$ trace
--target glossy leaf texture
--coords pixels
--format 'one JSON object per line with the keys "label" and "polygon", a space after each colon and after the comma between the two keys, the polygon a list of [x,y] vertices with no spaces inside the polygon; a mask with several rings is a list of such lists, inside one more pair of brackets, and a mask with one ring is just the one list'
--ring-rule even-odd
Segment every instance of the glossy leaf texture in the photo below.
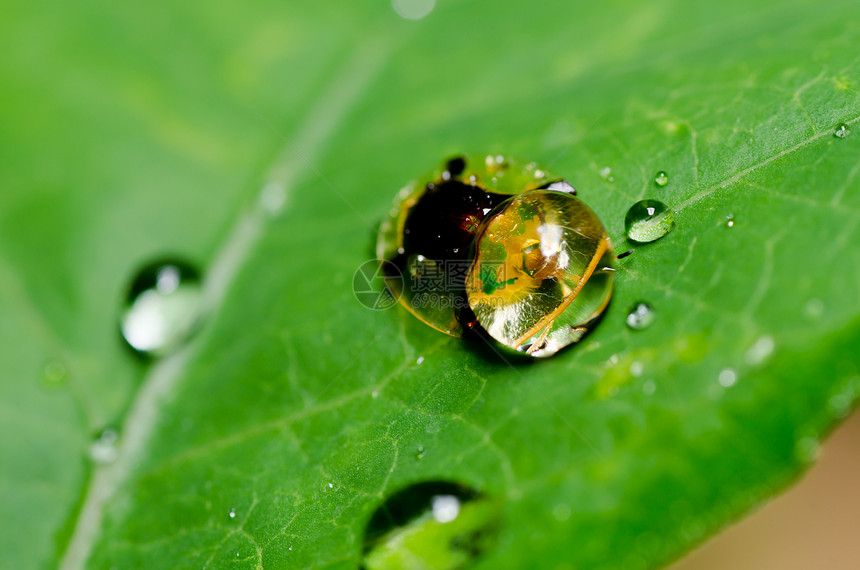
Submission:
{"label": "glossy leaf texture", "polygon": [[[660,566],[787,485],[814,458],[817,442],[852,406],[859,391],[860,171],[860,29],[857,2],[733,2],[713,6],[674,1],[534,4],[441,0],[423,20],[404,20],[386,3],[269,2],[223,6],[200,2],[134,4],[11,0],[0,19],[0,181],[0,333],[3,368],[0,383],[0,550],[8,567],[358,568],[365,526],[384,499],[414,483],[445,480],[472,488],[501,508],[496,539],[474,562],[474,568],[646,568]],[[617,263],[614,298],[601,324],[578,345],[542,362],[505,361],[484,346],[437,333],[399,308],[370,312],[352,296],[352,275],[373,253],[374,236],[398,189],[452,154],[495,151],[535,161],[564,176],[608,229],[616,253],[635,250]],[[199,265],[207,314],[198,335],[175,355],[147,364],[125,349],[117,332],[124,288],[140,266],[174,254]],[[675,230],[649,245],[626,242],[623,217],[633,202],[658,199],[674,210]],[[640,301],[652,307],[655,322],[641,330],[627,328],[628,310]],[[115,455],[89,449],[116,431]]]}

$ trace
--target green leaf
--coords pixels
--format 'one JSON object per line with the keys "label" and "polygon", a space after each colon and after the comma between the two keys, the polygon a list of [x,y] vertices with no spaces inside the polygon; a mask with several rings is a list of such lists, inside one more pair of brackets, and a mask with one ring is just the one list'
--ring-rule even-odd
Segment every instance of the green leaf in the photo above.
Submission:
{"label": "green leaf", "polygon": [[[476,568],[647,568],[666,562],[788,484],[813,458],[818,441],[858,397],[860,222],[859,8],[852,2],[671,2],[528,6],[514,2],[442,1],[418,22],[401,19],[387,3],[264,3],[223,7],[199,1],[149,4],[12,0],[0,20],[0,157],[0,299],[3,376],[0,382],[0,436],[3,564],[15,568],[253,567],[354,568],[360,563],[365,525],[385,498],[415,482],[441,480],[464,484],[500,505],[496,542],[475,563]],[[452,153],[500,152],[538,162],[566,176],[610,230],[616,251],[636,250],[618,263],[616,295],[602,323],[581,344],[541,363],[506,362],[482,346],[438,334],[399,308],[371,312],[350,292],[353,272],[372,255],[373,234],[399,188]],[[150,364],[135,358],[120,342],[117,322],[123,291],[139,266],[167,254],[185,256],[205,270],[206,323],[191,343],[175,355]],[[633,202],[648,197],[674,208],[676,229],[656,243],[634,246],[623,238],[624,213]],[[115,462],[94,465],[87,452],[95,435],[111,425],[120,431]],[[641,332],[625,328],[627,309],[639,300],[655,308],[656,323]],[[670,177],[664,188],[653,181],[661,169]],[[833,136],[840,122],[855,134]]]}

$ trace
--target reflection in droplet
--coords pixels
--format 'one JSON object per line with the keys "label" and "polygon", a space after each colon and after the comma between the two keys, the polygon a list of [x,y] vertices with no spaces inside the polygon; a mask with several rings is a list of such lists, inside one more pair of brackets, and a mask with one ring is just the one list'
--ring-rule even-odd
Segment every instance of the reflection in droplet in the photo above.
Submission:
{"label": "reflection in droplet", "polygon": [[655,176],[655,182],[658,186],[663,187],[667,185],[669,181],[668,174],[664,171],[659,171]]}
{"label": "reflection in droplet", "polygon": [[834,135],[838,138],[843,139],[848,137],[851,132],[848,127],[847,123],[842,123],[835,128]]}
{"label": "reflection in droplet", "polygon": [[674,214],[663,202],[655,200],[642,200],[632,205],[625,216],[625,229],[628,236],[632,241],[643,243],[652,242],[668,234],[675,227]]}
{"label": "reflection in droplet", "polygon": [[363,550],[363,568],[367,570],[390,570],[406,568],[452,570],[467,567],[487,548],[495,537],[498,524],[499,509],[496,504],[468,487],[448,482],[426,482],[413,485],[391,496],[375,511],[366,528]]}
{"label": "reflection in droplet", "polygon": [[94,462],[102,464],[109,464],[116,460],[118,452],[117,448],[118,434],[116,430],[112,428],[107,428],[102,431],[90,445],[89,452],[90,457]]}
{"label": "reflection in droplet", "polygon": [[628,327],[634,330],[643,330],[649,327],[656,320],[656,315],[652,307],[648,304],[644,302],[638,302],[629,309],[626,319],[626,323]]}
{"label": "reflection in droplet", "polygon": [[435,5],[435,0],[392,0],[392,6],[398,15],[405,19],[416,20],[426,17],[433,9]]}
{"label": "reflection in droplet", "polygon": [[135,350],[143,354],[159,356],[170,352],[187,339],[199,321],[201,304],[201,286],[198,272],[189,264],[175,260],[166,260],[148,264],[140,270],[130,286],[121,320],[121,332],[127,343]]}

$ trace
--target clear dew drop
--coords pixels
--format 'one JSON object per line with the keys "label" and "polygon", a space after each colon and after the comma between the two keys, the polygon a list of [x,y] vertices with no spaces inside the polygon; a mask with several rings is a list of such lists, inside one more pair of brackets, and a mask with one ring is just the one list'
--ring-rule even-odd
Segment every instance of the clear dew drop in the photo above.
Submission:
{"label": "clear dew drop", "polygon": [[808,463],[815,461],[818,456],[820,449],[820,441],[815,437],[807,436],[801,438],[796,442],[795,449],[795,455],[798,460]]}
{"label": "clear dew drop", "polygon": [[424,458],[426,454],[425,449],[423,446],[419,445],[416,450],[416,454],[415,456],[417,460],[420,460]]}
{"label": "clear dew drop", "polygon": [[451,570],[469,567],[495,540],[499,515],[498,505],[470,488],[455,483],[434,481],[414,484],[387,498],[373,514],[365,530],[362,567],[366,570],[390,570],[406,568],[431,568],[443,570]]}
{"label": "clear dew drop", "polygon": [[52,361],[45,364],[42,371],[42,378],[46,384],[53,386],[57,386],[61,384],[66,380],[67,374],[66,366],[62,362],[56,361]]}
{"label": "clear dew drop", "polygon": [[851,132],[846,123],[840,123],[836,128],[834,132],[834,136],[841,139],[845,139],[849,136]]}
{"label": "clear dew drop", "polygon": [[746,362],[751,365],[758,365],[765,361],[771,354],[774,350],[775,346],[774,338],[769,335],[760,336],[747,351],[745,355]]}
{"label": "clear dew drop", "polygon": [[228,514],[228,517],[231,519],[235,519],[237,515],[236,510],[235,508],[231,508]]}
{"label": "clear dew drop", "polygon": [[572,513],[572,509],[568,504],[564,503],[558,503],[553,509],[552,513],[554,518],[559,522],[565,522],[570,519]]}
{"label": "clear dew drop", "polygon": [[726,368],[719,372],[718,378],[718,382],[723,388],[728,388],[734,385],[737,381],[738,376],[735,370],[731,368]]}
{"label": "clear dew drop", "polygon": [[104,429],[93,441],[90,445],[89,450],[89,454],[92,461],[99,464],[110,464],[116,460],[118,453],[117,447],[118,437],[118,432],[113,428],[108,428]]}
{"label": "clear dew drop", "polygon": [[637,202],[631,206],[625,217],[625,230],[630,240],[641,243],[653,242],[669,233],[675,227],[674,214],[663,202],[648,199]]}
{"label": "clear dew drop", "polygon": [[825,309],[825,305],[823,301],[819,298],[812,298],[807,301],[804,307],[806,315],[814,319],[820,318],[823,314]]}
{"label": "clear dew drop", "polygon": [[725,216],[725,226],[730,229],[734,227],[735,224],[734,215],[730,213]]}
{"label": "clear dew drop", "polygon": [[408,20],[418,20],[422,19],[431,13],[435,6],[435,0],[392,0],[392,6],[397,14],[401,17]]}
{"label": "clear dew drop", "polygon": [[177,260],[164,260],[145,265],[133,279],[126,297],[120,324],[122,336],[131,348],[141,354],[152,356],[161,356],[174,350],[189,338],[198,324],[201,312],[202,291],[199,272],[190,264]]}
{"label": "clear dew drop", "polygon": [[614,182],[614,176],[612,175],[612,171],[610,167],[606,166],[599,170],[599,175],[607,181],[610,182]]}
{"label": "clear dew drop", "polygon": [[629,328],[633,330],[643,330],[652,325],[656,318],[655,312],[651,306],[644,302],[638,302],[629,309],[626,319],[626,323]]}
{"label": "clear dew drop", "polygon": [[657,186],[662,187],[666,186],[668,184],[669,180],[668,174],[664,171],[659,171],[655,176],[655,182]]}

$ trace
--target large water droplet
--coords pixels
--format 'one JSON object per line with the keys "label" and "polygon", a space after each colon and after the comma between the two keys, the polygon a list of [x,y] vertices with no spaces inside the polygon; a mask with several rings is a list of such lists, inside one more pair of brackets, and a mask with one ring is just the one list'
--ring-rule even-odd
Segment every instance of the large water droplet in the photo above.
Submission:
{"label": "large water droplet", "polygon": [[108,464],[114,462],[118,453],[117,448],[118,432],[113,428],[110,427],[103,430],[93,441],[90,446],[89,451],[90,457],[94,462],[102,464]]}
{"label": "large water droplet", "polygon": [[625,217],[625,229],[628,236],[632,241],[643,243],[654,241],[664,236],[674,228],[674,213],[662,202],[655,200],[642,200],[631,206]]}
{"label": "large water droplet", "polygon": [[664,171],[659,171],[655,176],[655,182],[657,186],[662,187],[666,186],[668,184],[669,180],[668,174]]}
{"label": "large water droplet", "polygon": [[464,568],[483,552],[495,538],[499,515],[498,505],[468,487],[448,482],[426,482],[413,485],[391,496],[374,513],[367,526],[363,549],[364,556],[363,565],[364,570],[390,570],[406,568],[450,570]]}
{"label": "large water droplet", "polygon": [[199,274],[190,264],[175,260],[166,260],[149,264],[141,269],[132,282],[126,299],[121,321],[121,331],[125,340],[134,350],[147,355],[158,356],[171,352],[189,337],[199,322],[202,295]]}
{"label": "large water droplet", "polygon": [[647,328],[656,320],[656,315],[652,307],[648,304],[644,302],[638,302],[632,306],[628,312],[626,319],[626,323],[628,327],[634,330],[642,330]]}
{"label": "large water droplet", "polygon": [[834,132],[834,136],[841,139],[847,138],[851,132],[848,127],[847,123],[840,123],[836,128]]}

